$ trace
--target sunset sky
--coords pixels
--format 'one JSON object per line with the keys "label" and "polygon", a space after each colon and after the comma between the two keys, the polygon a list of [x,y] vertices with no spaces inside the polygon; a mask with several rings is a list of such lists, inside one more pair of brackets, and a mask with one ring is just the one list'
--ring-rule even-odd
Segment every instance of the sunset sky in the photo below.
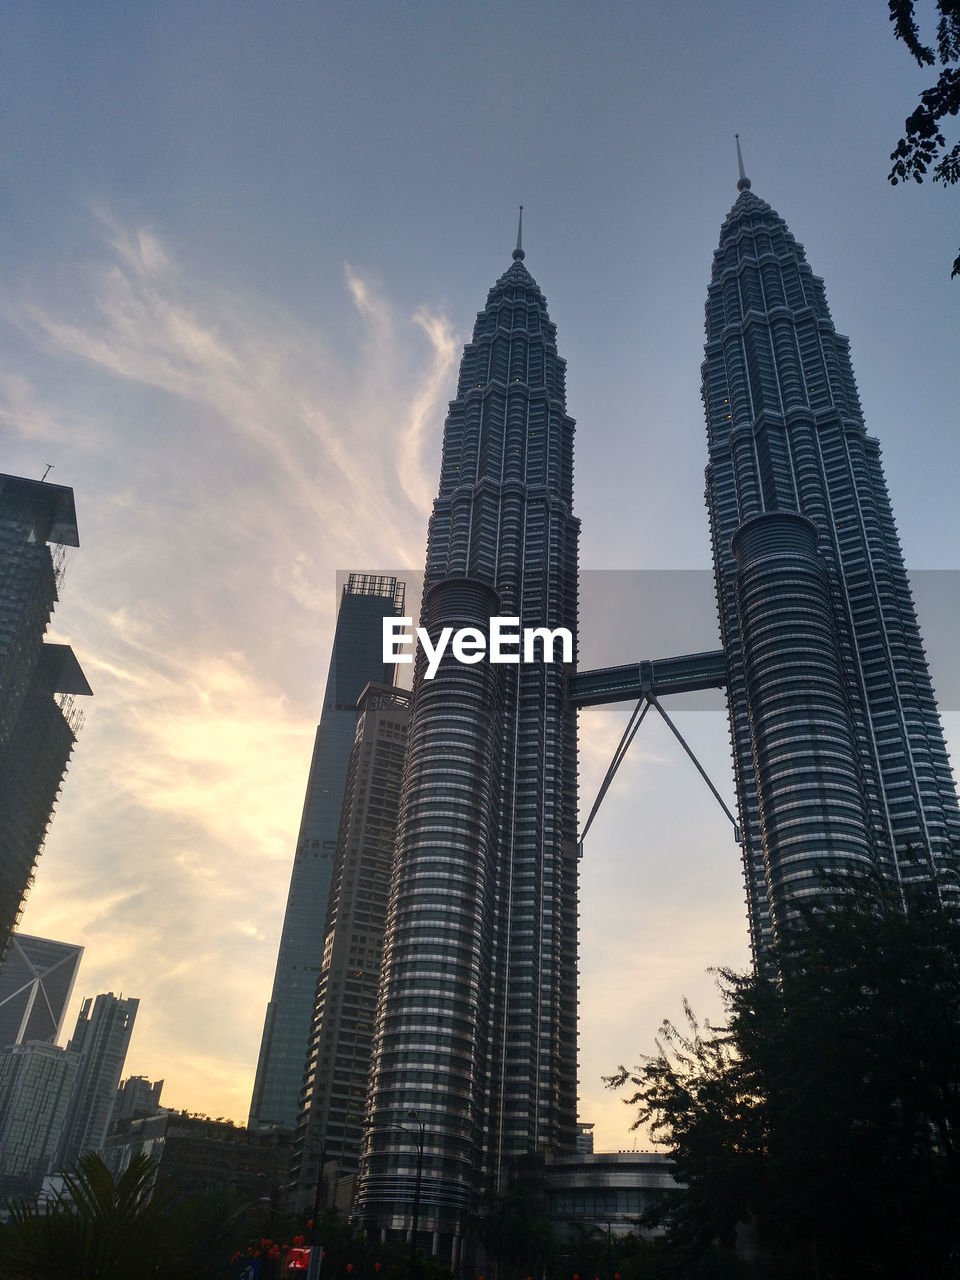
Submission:
{"label": "sunset sky", "polygon": [[[616,606],[583,610],[580,654],[587,667],[716,646],[702,482],[706,451],[699,383],[706,287],[721,222],[736,197],[735,131],[755,190],[784,216],[825,284],[836,326],[848,335],[869,431],[879,437],[908,566],[951,571],[958,567],[958,282],[948,276],[960,239],[960,192],[887,184],[888,159],[917,96],[933,79],[895,42],[882,0],[649,4],[645,1],[280,0],[2,1],[0,55],[3,161],[0,165],[0,470],[74,487],[80,532],[51,635],[73,645],[94,691],[21,929],[86,946],[67,1031],[82,997],[110,989],[142,1000],[126,1071],[165,1079],[164,1103],[245,1122],[330,647],[339,570],[421,570],[446,404],[455,392],[458,356],[491,284],[508,267],[522,202],[527,266],[545,293],[568,369],[568,411],[577,419],[575,505],[582,522],[581,563]],[[582,865],[581,1118],[596,1121],[599,1147],[632,1147],[628,1111],[599,1078],[649,1050],[662,1017],[679,1017],[684,994],[705,1017],[718,1013],[709,966],[747,963],[747,938],[738,850],[722,813],[671,737],[649,716],[591,832]],[[706,709],[677,710],[677,719],[731,806],[734,793],[720,696]],[[581,714],[583,812],[588,811],[630,708]],[[938,688],[956,685],[951,572],[920,600]],[[948,729],[960,734],[959,699],[949,695]]]}

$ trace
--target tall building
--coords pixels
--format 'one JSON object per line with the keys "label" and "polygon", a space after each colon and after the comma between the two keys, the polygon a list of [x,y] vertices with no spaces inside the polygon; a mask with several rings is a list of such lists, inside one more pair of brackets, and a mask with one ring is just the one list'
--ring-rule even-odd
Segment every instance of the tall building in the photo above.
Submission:
{"label": "tall building", "polygon": [[702,369],[709,451],[706,484],[753,944],[758,952],[804,899],[823,892],[822,871],[865,871],[906,896],[911,881],[936,875],[947,892],[956,892],[955,850],[960,824],[955,791],[875,437],[865,430],[846,339],[836,332],[820,281],[781,217],[752,191],[741,162],[738,197],[722,227],[706,304],[706,348]]}
{"label": "tall building", "polygon": [[409,716],[410,694],[393,686],[369,684],[360,697],[355,741],[348,766],[336,857],[324,931],[324,948],[297,1135],[295,1166],[298,1197],[305,1206],[315,1203],[322,1166],[342,1178],[356,1173],[359,1161],[375,1014]]}
{"label": "tall building", "polygon": [[222,1119],[214,1120],[182,1112],[164,1111],[158,1114],[137,1116],[117,1122],[104,1145],[101,1158],[116,1178],[136,1159],[146,1154],[156,1167],[156,1185],[163,1194],[184,1197],[217,1193],[226,1203],[235,1206],[225,1219],[229,1222],[260,1203],[264,1208],[263,1220],[265,1225],[276,1188],[282,1185],[289,1169],[291,1136],[287,1130],[252,1131]]}
{"label": "tall building", "polygon": [[118,997],[109,992],[83,1001],[73,1035],[67,1047],[67,1055],[77,1059],[77,1077],[56,1155],[56,1168],[62,1168],[72,1163],[84,1152],[100,1150],[103,1146],[117,1102],[119,1084],[139,1004],[139,999]]}
{"label": "tall building", "polygon": [[164,1082],[160,1080],[152,1082],[147,1077],[133,1076],[122,1081],[119,1086],[112,1120],[113,1126],[119,1122],[156,1115],[160,1112],[160,1099]]}
{"label": "tall building", "polygon": [[[532,1151],[574,1152],[576,1143],[577,848],[576,721],[564,695],[567,670],[561,661],[466,665],[448,654],[432,679],[426,679],[422,652],[415,673],[402,802],[375,1037],[367,1135],[356,1210],[369,1230],[410,1231],[413,1200],[424,1241],[447,1257],[456,1256],[465,1221],[485,1191],[498,1186],[513,1161]],[[444,426],[440,485],[429,526],[422,623],[435,641],[441,627],[474,627],[486,637],[494,614],[520,618],[521,628],[566,628],[576,637],[578,521],[572,515],[573,421],[565,411],[565,371],[543,296],[527,269],[519,240],[512,265],[492,288],[462,357],[458,387]]]}
{"label": "tall building", "polygon": [[0,1046],[39,1041],[54,1043],[59,1035],[64,1017],[73,989],[83,950],[83,946],[15,933],[0,966]]}
{"label": "tall building", "polygon": [[0,1051],[0,1201],[38,1194],[56,1152],[77,1078],[79,1058],[50,1043],[7,1044]]}
{"label": "tall building", "polygon": [[44,644],[43,636],[50,621],[62,579],[65,546],[79,546],[73,493],[71,488],[0,474],[0,956],[18,919],[82,718],[74,700],[92,692],[72,651],[67,645]]}
{"label": "tall building", "polygon": [[271,998],[267,1008],[249,1117],[249,1128],[277,1125],[295,1127],[313,1017],[316,989],[323,958],[325,920],[348,763],[356,730],[356,702],[368,682],[393,683],[395,668],[383,662],[383,617],[402,617],[405,586],[395,578],[351,573],[342,593],[321,718],[317,731],[285,913]]}

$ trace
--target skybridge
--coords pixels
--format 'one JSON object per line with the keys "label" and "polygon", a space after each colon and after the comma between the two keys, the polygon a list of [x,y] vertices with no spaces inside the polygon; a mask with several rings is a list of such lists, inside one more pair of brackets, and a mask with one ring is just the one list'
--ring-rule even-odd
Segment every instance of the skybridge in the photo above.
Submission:
{"label": "skybridge", "polygon": [[653,707],[669,728],[701,776],[732,825],[735,839],[740,843],[741,835],[739,824],[688,744],[659,701],[664,695],[725,688],[727,683],[726,665],[722,649],[656,660],[644,660],[636,664],[579,672],[571,675],[568,687],[568,703],[576,709],[616,702],[636,700],[636,704],[579,838],[579,851],[582,857],[583,842],[618,769],[649,709]]}

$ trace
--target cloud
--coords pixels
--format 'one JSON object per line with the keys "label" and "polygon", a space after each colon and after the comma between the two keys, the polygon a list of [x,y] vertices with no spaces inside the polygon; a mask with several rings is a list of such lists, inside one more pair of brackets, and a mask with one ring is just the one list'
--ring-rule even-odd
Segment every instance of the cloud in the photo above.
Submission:
{"label": "cloud", "polygon": [[[245,1119],[332,635],[335,570],[420,562],[446,391],[457,344],[447,320],[425,308],[401,312],[358,267],[347,271],[345,288],[360,326],[356,342],[332,338],[295,316],[184,271],[156,228],[125,226],[108,209],[94,211],[99,244],[68,289],[53,279],[8,289],[2,317],[33,345],[29,378],[0,367],[0,416],[16,439],[45,441],[62,482],[75,484],[83,547],[74,555],[56,622],[57,634],[73,645],[95,690],[23,921],[25,930],[84,943],[86,951],[67,1032],[82,996],[109,989],[139,996],[142,1003],[126,1070],[163,1077],[176,1104]],[[380,518],[357,519],[358,503]]]}
{"label": "cloud", "polygon": [[9,436],[17,436],[24,440],[42,440],[51,439],[55,436],[56,428],[51,409],[40,400],[35,388],[27,378],[15,372],[0,373],[0,424]]}
{"label": "cloud", "polygon": [[[345,365],[343,348],[291,315],[258,300],[239,297],[185,273],[154,230],[123,227],[107,210],[95,212],[106,239],[99,258],[82,271],[83,290],[66,302],[32,297],[7,299],[5,316],[55,356],[83,362],[120,380],[152,388],[186,402],[178,427],[169,411],[165,427],[186,450],[214,453],[232,480],[243,466],[258,489],[283,485],[285,504],[320,529],[350,563],[365,546],[368,561],[387,549],[418,557],[432,489],[422,458],[431,423],[438,437],[444,394],[458,346],[446,318],[421,307],[411,315],[400,313],[358,268],[346,267],[346,286],[361,321],[361,341],[348,349]],[[8,378],[8,415],[20,433],[39,432],[42,423],[23,386]],[[353,517],[359,493],[384,515],[378,528],[361,527]],[[194,427],[202,419],[205,439]]]}

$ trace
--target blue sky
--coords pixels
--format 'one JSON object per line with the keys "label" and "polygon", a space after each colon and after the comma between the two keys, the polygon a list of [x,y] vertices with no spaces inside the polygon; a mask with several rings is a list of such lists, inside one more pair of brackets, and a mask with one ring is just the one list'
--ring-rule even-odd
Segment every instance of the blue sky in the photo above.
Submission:
{"label": "blue sky", "polygon": [[[454,392],[459,352],[490,284],[509,265],[519,203],[524,203],[526,263],[546,294],[568,369],[568,409],[577,420],[576,495],[586,570],[690,570],[709,564],[703,489],[705,436],[699,390],[704,295],[721,222],[737,194],[733,133],[739,130],[754,191],[781,212],[824,280],[837,327],[849,337],[869,430],[879,436],[908,564],[956,569],[958,283],[948,279],[960,232],[957,192],[887,185],[888,157],[920,90],[931,80],[893,39],[882,0],[845,3],[459,3],[60,3],[0,4],[3,162],[0,166],[0,469],[74,486],[83,545],[72,557],[54,634],[74,644],[95,691],[22,927],[87,945],[76,997],[111,989],[142,998],[127,1070],[166,1079],[166,1103],[245,1120],[329,649],[338,569],[420,568],[446,402]],[[650,1048],[661,1018],[679,1016],[681,996],[714,1015],[710,965],[746,963],[746,931],[737,851],[721,812],[666,734],[650,718],[591,832],[583,867],[582,1110],[606,1147],[632,1146],[626,1109],[599,1086],[600,1074]],[[651,604],[640,572],[635,610],[613,635],[603,619],[583,617],[583,659],[589,663],[701,647],[681,609]],[[627,711],[584,712],[581,781],[590,804]],[[722,713],[681,710],[680,721],[729,801],[733,793]],[[707,607],[702,647],[716,643]]]}

